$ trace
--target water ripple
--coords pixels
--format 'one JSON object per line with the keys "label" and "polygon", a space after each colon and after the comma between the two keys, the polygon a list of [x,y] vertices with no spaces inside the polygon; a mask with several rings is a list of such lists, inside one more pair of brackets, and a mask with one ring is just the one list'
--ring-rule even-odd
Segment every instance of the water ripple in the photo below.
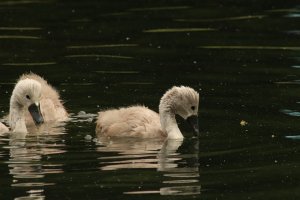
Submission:
{"label": "water ripple", "polygon": [[292,136],[285,136],[287,139],[300,140],[300,135],[294,135]]}
{"label": "water ripple", "polygon": [[153,82],[120,82],[121,85],[152,85],[155,83]]}
{"label": "water ripple", "polygon": [[0,6],[11,6],[23,4],[27,4],[40,3],[50,3],[54,1],[48,0],[17,0],[15,1],[11,0],[9,1],[4,1],[0,2]]}
{"label": "water ripple", "polygon": [[273,12],[277,13],[284,12],[299,12],[300,10],[298,9],[293,8],[289,8],[287,9],[277,9],[267,10],[267,12]]}
{"label": "water ripple", "polygon": [[299,18],[300,17],[300,13],[289,13],[291,14],[287,14],[286,17],[293,18]]}
{"label": "water ripple", "polygon": [[38,27],[0,27],[0,30],[9,31],[31,31],[42,30],[42,28]]}
{"label": "water ripple", "polygon": [[169,10],[179,10],[191,8],[188,6],[165,6],[163,7],[152,7],[138,8],[134,8],[128,10],[130,11],[154,11]]}
{"label": "water ripple", "polygon": [[99,45],[78,45],[68,46],[65,48],[74,49],[81,49],[96,48],[107,48],[122,47],[135,47],[139,45],[137,44],[103,44]]}
{"label": "water ripple", "polygon": [[300,30],[293,30],[291,31],[287,31],[288,34],[296,35],[300,35]]}
{"label": "water ripple", "polygon": [[295,110],[283,109],[279,111],[290,116],[296,117],[300,117],[300,112]]}
{"label": "water ripple", "polygon": [[67,55],[64,57],[69,58],[105,58],[120,59],[133,59],[133,57],[127,56],[112,55],[108,55],[92,54],[79,54],[75,55]]}
{"label": "water ripple", "polygon": [[298,46],[250,46],[252,45],[244,46],[233,46],[229,45],[223,46],[216,46],[213,45],[209,46],[200,46],[197,48],[212,49],[235,49],[240,50],[238,49],[251,50],[300,50],[300,47]]}
{"label": "water ripple", "polygon": [[0,35],[0,39],[31,39],[35,40],[37,39],[41,39],[41,37],[35,36],[20,35]]}
{"label": "water ripple", "polygon": [[300,69],[300,65],[293,65],[295,66],[290,66],[293,68]]}
{"label": "water ripple", "polygon": [[89,22],[92,20],[87,18],[82,18],[80,19],[73,19],[69,21],[75,23]]}
{"label": "water ripple", "polygon": [[104,14],[101,16],[116,16],[129,15],[133,13],[130,12],[115,12],[111,13]]}
{"label": "water ripple", "polygon": [[175,21],[182,22],[212,22],[229,21],[243,20],[256,19],[261,19],[266,17],[266,15],[249,15],[245,16],[231,17],[220,18],[212,19],[175,19]]}
{"label": "water ripple", "polygon": [[299,85],[300,84],[300,80],[295,80],[291,81],[287,81],[275,82],[273,83],[284,85]]}
{"label": "water ripple", "polygon": [[1,65],[8,66],[41,66],[54,65],[58,63],[55,62],[39,62],[35,63],[5,63]]}
{"label": "water ripple", "polygon": [[185,32],[199,32],[210,31],[214,31],[217,29],[209,28],[164,28],[160,29],[153,29],[145,30],[142,32],[149,33],[168,33]]}
{"label": "water ripple", "polygon": [[96,73],[105,74],[137,74],[141,72],[139,71],[95,71]]}

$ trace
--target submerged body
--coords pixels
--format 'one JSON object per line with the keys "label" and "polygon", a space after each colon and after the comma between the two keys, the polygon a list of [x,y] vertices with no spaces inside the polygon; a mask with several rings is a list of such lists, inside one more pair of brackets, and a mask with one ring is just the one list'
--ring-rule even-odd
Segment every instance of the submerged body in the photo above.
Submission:
{"label": "submerged body", "polygon": [[29,127],[30,131],[36,131],[37,127],[43,123],[56,122],[63,121],[68,119],[68,114],[63,105],[60,99],[58,92],[41,77],[35,74],[32,73],[21,76],[17,82],[12,94],[10,101],[9,126],[10,125],[12,132],[18,132],[27,133]]}
{"label": "submerged body", "polygon": [[[101,136],[120,137],[130,137],[153,138],[183,139],[183,136],[178,127],[175,117],[176,113],[188,121],[197,117],[198,113],[199,95],[196,91],[188,87],[183,86],[179,87],[173,87],[164,94],[160,101],[159,110],[159,114],[143,106],[133,106],[125,108],[115,109],[99,112],[96,129],[96,133]],[[196,132],[198,132],[198,121],[193,119],[193,127]]]}

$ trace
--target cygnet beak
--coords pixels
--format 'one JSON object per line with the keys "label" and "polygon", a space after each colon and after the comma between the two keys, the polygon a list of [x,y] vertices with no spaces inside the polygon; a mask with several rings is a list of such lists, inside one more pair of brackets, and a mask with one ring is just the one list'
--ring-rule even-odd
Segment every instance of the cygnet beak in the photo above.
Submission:
{"label": "cygnet beak", "polygon": [[31,104],[28,108],[28,109],[36,125],[40,125],[45,122],[44,121],[44,120],[40,110],[40,106],[39,103],[35,103]]}
{"label": "cygnet beak", "polygon": [[185,120],[188,122],[188,123],[192,128],[194,132],[194,135],[198,137],[199,133],[199,129],[198,116],[194,115],[190,116]]}

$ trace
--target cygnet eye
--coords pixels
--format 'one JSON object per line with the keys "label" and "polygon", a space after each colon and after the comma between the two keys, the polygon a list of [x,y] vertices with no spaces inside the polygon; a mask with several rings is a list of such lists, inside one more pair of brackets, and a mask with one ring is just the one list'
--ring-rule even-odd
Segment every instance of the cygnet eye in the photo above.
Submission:
{"label": "cygnet eye", "polygon": [[191,109],[194,110],[195,110],[195,106],[191,106]]}
{"label": "cygnet eye", "polygon": [[26,95],[26,98],[30,100],[31,99],[29,95]]}

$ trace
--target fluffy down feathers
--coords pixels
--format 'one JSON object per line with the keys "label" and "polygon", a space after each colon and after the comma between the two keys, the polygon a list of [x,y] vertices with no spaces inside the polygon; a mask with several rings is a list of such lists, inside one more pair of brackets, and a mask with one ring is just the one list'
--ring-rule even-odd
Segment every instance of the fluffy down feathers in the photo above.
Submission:
{"label": "fluffy down feathers", "polygon": [[96,133],[104,136],[119,137],[141,137],[150,138],[165,137],[166,135],[161,129],[159,115],[155,112],[143,106],[132,106],[134,107],[123,108],[110,110],[99,112],[99,116],[97,122]]}
{"label": "fluffy down feathers", "polygon": [[[25,74],[21,76],[19,80],[30,79],[32,79],[38,81],[41,85],[42,86],[41,93],[40,105],[42,114],[44,118],[45,122],[54,121],[63,121],[68,119],[68,114],[64,107],[59,95],[57,91],[49,84],[48,84],[46,80],[39,76],[33,73],[28,73],[30,74]],[[26,114],[26,119],[27,123],[33,124],[34,123],[31,116],[30,115],[28,111]]]}

